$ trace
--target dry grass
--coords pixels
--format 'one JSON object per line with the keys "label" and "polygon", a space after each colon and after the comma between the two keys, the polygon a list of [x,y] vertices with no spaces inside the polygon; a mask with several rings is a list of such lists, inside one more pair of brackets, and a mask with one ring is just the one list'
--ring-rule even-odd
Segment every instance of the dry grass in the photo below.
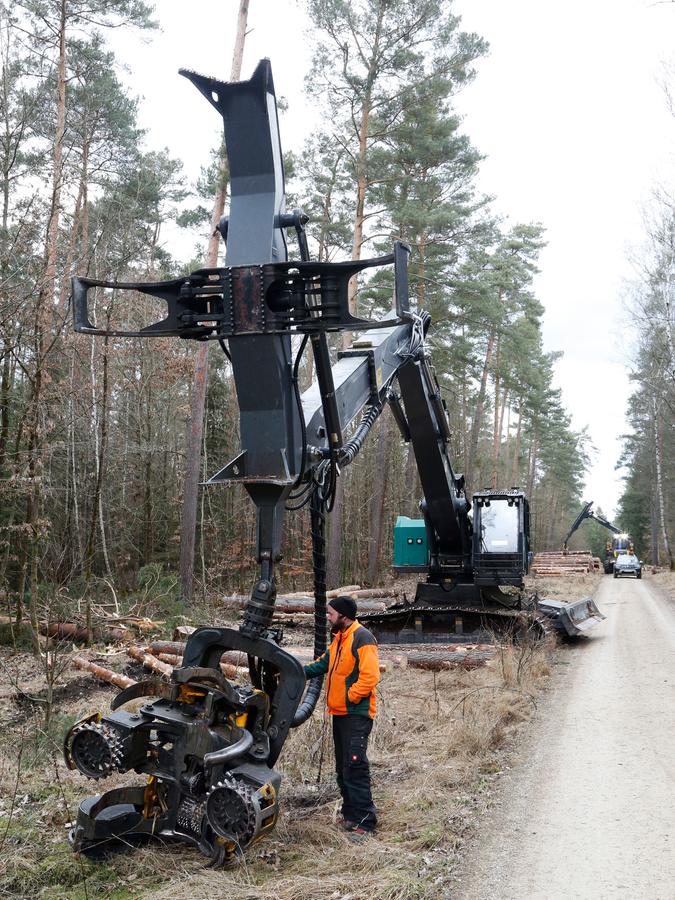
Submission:
{"label": "dry grass", "polygon": [[669,596],[671,600],[675,601],[675,573],[663,568],[655,570],[646,566],[644,569],[644,577],[646,578],[661,591]]}
{"label": "dry grass", "polygon": [[557,600],[572,601],[593,595],[605,577],[603,573],[589,573],[584,574],[571,575],[564,577],[527,576],[526,581],[526,591],[532,593],[537,592],[540,597],[546,597]]}
{"label": "dry grass", "polygon": [[[380,832],[365,845],[353,845],[334,825],[340,803],[334,779],[330,722],[320,714],[290,736],[280,760],[283,771],[283,810],[275,835],[251,849],[228,870],[210,871],[196,852],[181,845],[146,847],[95,862],[74,857],[66,842],[67,824],[73,821],[78,802],[96,789],[92,783],[64,768],[59,738],[74,719],[97,709],[107,710],[113,693],[73,672],[63,687],[49,734],[41,726],[41,709],[24,697],[6,696],[0,742],[0,839],[3,870],[0,879],[0,897],[20,897],[197,898],[227,895],[230,900],[276,897],[285,900],[315,898],[421,898],[447,896],[458,855],[478,811],[485,806],[502,769],[504,748],[520,724],[530,716],[549,671],[545,646],[502,649],[487,668],[436,672],[397,669],[384,674],[370,750],[374,792],[380,815]],[[104,787],[140,780],[134,774],[107,780]],[[20,666],[32,686],[30,657],[21,656]]]}

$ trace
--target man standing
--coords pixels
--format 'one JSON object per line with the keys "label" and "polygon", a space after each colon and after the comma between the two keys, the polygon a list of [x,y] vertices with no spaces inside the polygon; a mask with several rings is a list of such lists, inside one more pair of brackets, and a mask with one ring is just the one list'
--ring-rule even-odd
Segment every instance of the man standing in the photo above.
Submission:
{"label": "man standing", "polygon": [[304,667],[306,678],[327,674],[325,690],[328,713],[332,714],[337,781],[343,799],[342,814],[342,827],[356,835],[366,836],[374,830],[377,820],[375,807],[372,798],[367,747],[376,707],[376,686],[379,680],[379,665],[376,640],[371,633],[356,620],[357,609],[355,601],[347,596],[340,596],[329,601],[326,614],[334,636],[329,648],[320,659]]}

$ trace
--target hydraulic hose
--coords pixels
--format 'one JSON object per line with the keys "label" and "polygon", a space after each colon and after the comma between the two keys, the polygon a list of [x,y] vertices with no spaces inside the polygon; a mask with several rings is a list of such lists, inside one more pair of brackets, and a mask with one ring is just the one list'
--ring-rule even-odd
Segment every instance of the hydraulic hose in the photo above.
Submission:
{"label": "hydraulic hose", "polygon": [[339,463],[344,466],[350,464],[358,454],[369,432],[382,411],[383,405],[378,402],[370,405],[364,413],[352,437],[339,452]]}
{"label": "hydraulic hose", "polygon": [[[312,493],[310,508],[310,517],[313,555],[314,593],[315,600],[314,609],[315,620],[314,639],[314,657],[319,658],[325,653],[327,644],[326,635],[326,567],[325,544],[325,528],[326,514],[325,501],[318,486]],[[291,727],[297,727],[305,722],[312,714],[317,704],[323,684],[323,676],[321,675],[310,679],[304,696],[294,716]]]}
{"label": "hydraulic hose", "polygon": [[237,742],[219,750],[205,754],[203,759],[204,765],[208,767],[224,763],[227,761],[245,753],[253,744],[253,736],[248,730],[244,729],[244,734]]}

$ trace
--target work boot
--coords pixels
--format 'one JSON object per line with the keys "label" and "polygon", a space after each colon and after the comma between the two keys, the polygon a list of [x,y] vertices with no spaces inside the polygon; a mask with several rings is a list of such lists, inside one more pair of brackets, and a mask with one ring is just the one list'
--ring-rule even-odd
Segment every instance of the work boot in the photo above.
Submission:
{"label": "work boot", "polygon": [[367,840],[372,835],[372,831],[359,825],[354,825],[350,830],[348,837],[349,840],[354,843],[361,843]]}

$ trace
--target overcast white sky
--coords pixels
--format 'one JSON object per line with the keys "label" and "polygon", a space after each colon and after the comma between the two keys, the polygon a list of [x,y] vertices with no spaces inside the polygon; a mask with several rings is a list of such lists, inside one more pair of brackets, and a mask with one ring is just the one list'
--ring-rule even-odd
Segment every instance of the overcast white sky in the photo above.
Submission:
{"label": "overcast white sky", "polygon": [[[543,253],[536,291],[545,308],[544,334],[546,349],[565,351],[555,373],[575,429],[587,426],[597,452],[583,495],[612,516],[622,487],[615,467],[620,451],[619,437],[625,430],[624,401],[630,390],[627,376],[632,325],[624,304],[623,284],[632,274],[629,257],[643,240],[642,213],[655,184],[672,182],[675,129],[660,85],[664,62],[672,62],[675,33],[675,3],[638,0],[455,0],[453,7],[466,30],[474,30],[490,42],[490,55],[478,64],[478,78],[457,98],[466,132],[485,157],[480,180],[480,189],[495,196],[495,208],[510,221],[540,221],[547,227],[548,247]],[[117,55],[129,65],[128,84],[143,97],[140,122],[149,129],[148,146],[169,147],[172,155],[184,161],[186,175],[193,180],[218,140],[220,123],[213,109],[176,71],[182,66],[226,80],[229,76],[237,0],[162,0],[156,4],[162,32],[142,41],[128,36],[117,38]],[[303,81],[311,59],[301,4],[294,0],[251,0],[243,73],[247,79],[261,56],[271,57],[277,94],[286,97],[291,107],[281,124],[283,149],[299,148],[314,121],[312,106],[303,96]]]}

